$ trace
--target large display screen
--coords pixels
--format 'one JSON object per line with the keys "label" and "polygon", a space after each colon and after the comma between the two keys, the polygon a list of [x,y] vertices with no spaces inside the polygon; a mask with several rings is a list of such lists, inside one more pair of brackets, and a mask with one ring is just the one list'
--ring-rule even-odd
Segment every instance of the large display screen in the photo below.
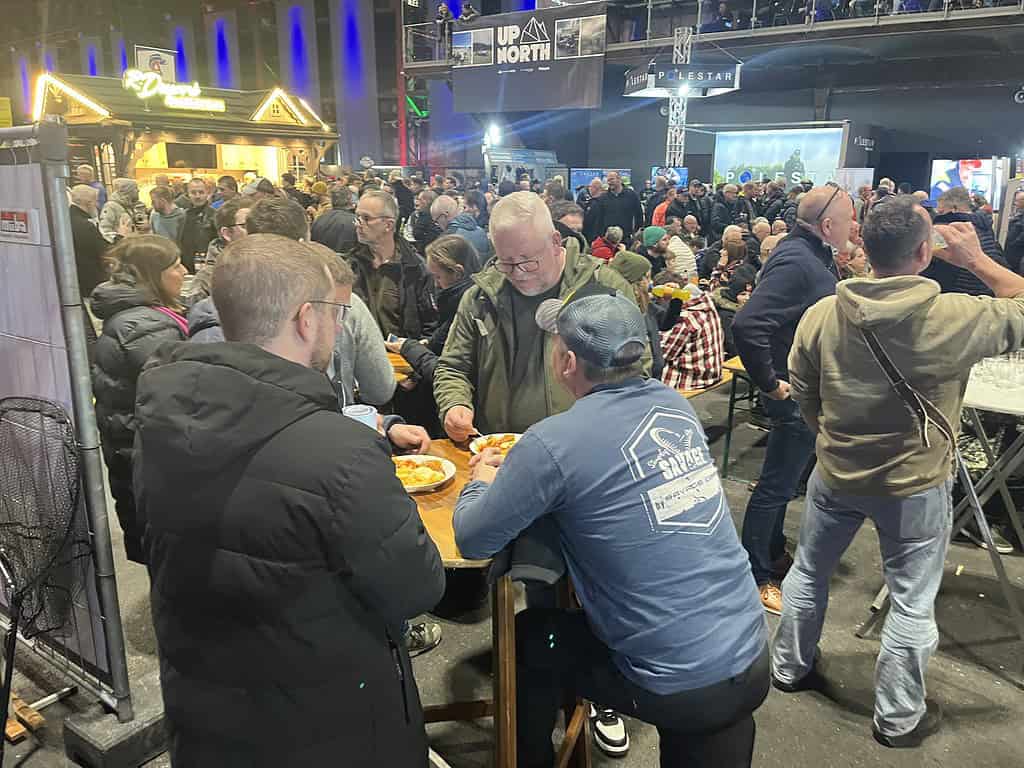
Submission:
{"label": "large display screen", "polygon": [[473,22],[457,23],[451,37],[452,81],[455,109],[459,113],[487,113],[600,107],[602,96],[606,34],[605,6],[602,2],[580,6],[481,16]]}
{"label": "large display screen", "polygon": [[658,176],[664,176],[673,186],[683,186],[688,184],[689,178],[689,172],[687,167],[678,167],[652,166],[650,179],[653,183]]}
{"label": "large display screen", "polygon": [[581,187],[588,186],[593,179],[598,178],[606,183],[607,179],[607,173],[611,171],[618,171],[625,186],[631,186],[631,169],[613,169],[591,168],[573,168],[570,174],[570,181],[571,191],[574,192]]}
{"label": "large display screen", "polygon": [[720,132],[716,136],[713,170],[715,183],[734,183],[739,184],[764,178],[784,182],[786,189],[808,178],[818,186],[830,180],[839,164],[842,148],[843,128],[820,128],[816,129],[800,129]]}
{"label": "large display screen", "polygon": [[936,201],[940,195],[951,187],[965,187],[969,193],[982,195],[991,203],[995,204],[994,195],[994,161],[990,159],[962,159],[956,160],[944,159],[934,160],[932,164],[930,187],[930,198]]}

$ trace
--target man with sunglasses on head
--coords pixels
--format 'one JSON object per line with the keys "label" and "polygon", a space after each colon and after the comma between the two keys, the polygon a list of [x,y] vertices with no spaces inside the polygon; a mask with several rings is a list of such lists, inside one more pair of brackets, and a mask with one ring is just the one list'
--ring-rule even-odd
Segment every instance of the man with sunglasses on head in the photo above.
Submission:
{"label": "man with sunglasses on head", "polygon": [[344,254],[355,274],[354,292],[365,302],[385,338],[390,334],[405,338],[424,338],[434,329],[438,316],[431,277],[422,258],[417,255],[411,244],[397,234],[398,206],[391,194],[371,189],[360,197],[356,209],[356,233],[359,243]]}
{"label": "man with sunglasses on head", "polygon": [[802,418],[795,402],[791,400],[787,361],[797,326],[806,311],[824,296],[834,295],[838,276],[832,251],[846,248],[855,212],[849,195],[838,186],[825,186],[812,189],[802,197],[797,212],[796,227],[773,251],[749,300],[736,314],[732,327],[735,345],[750,377],[764,395],[764,408],[772,424],[759,481],[750,498],[744,518],[742,536],[765,610],[776,615],[781,613],[782,595],[780,584],[793,562],[783,531],[786,508],[796,491],[801,476],[814,452],[814,436]]}

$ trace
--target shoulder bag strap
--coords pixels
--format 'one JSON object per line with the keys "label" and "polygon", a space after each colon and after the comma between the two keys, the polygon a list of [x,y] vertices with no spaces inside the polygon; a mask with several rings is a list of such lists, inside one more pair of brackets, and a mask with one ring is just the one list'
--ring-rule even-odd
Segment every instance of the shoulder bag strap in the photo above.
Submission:
{"label": "shoulder bag strap", "polygon": [[910,410],[918,425],[919,433],[925,446],[931,447],[928,432],[929,426],[935,426],[947,441],[952,455],[956,455],[956,433],[949,421],[937,406],[917,391],[906,379],[889,356],[873,332],[860,327],[860,332],[875,360],[885,375],[893,389]]}

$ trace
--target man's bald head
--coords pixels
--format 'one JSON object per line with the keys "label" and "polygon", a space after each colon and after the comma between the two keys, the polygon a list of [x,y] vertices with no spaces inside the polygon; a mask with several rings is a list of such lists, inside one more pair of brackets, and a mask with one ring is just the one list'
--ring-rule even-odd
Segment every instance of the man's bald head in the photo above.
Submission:
{"label": "man's bald head", "polygon": [[823,241],[840,250],[846,249],[854,216],[852,201],[847,193],[838,187],[830,186],[814,187],[800,198],[797,215],[798,221],[821,237]]}
{"label": "man's bald head", "polygon": [[445,229],[459,212],[459,206],[456,200],[448,195],[439,195],[433,202],[430,207],[430,211],[431,217],[438,226]]}
{"label": "man's bald head", "polygon": [[724,245],[730,242],[742,242],[743,238],[743,231],[738,225],[729,225],[723,230],[722,241]]}
{"label": "man's bald head", "polygon": [[760,220],[753,225],[752,231],[759,241],[763,242],[767,237],[771,235],[772,229],[771,225],[765,220]]}

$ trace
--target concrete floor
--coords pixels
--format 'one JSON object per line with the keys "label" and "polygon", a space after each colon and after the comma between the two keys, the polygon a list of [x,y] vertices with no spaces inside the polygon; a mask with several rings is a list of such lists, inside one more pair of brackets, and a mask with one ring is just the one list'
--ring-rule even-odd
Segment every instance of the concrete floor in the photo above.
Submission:
{"label": "concrete floor", "polygon": [[[853,629],[862,621],[881,582],[877,539],[869,524],[860,531],[833,580],[829,614],[821,644],[825,672],[839,692],[833,701],[812,693],[786,695],[773,691],[756,716],[758,732],[754,765],[765,768],[807,768],[857,766],[1007,768],[1024,765],[1024,695],[1024,645],[1016,636],[986,552],[955,543],[947,560],[947,575],[936,606],[942,641],[928,672],[929,696],[941,702],[946,714],[946,728],[918,750],[894,751],[877,746],[870,736],[873,664],[878,647],[878,626],[866,640],[854,638]],[[490,693],[490,621],[477,615],[459,621],[441,620],[445,639],[437,649],[413,661],[424,705],[486,696]],[[125,561],[118,530],[114,536],[120,596],[132,679],[156,668],[156,646],[148,608],[148,578],[144,568]],[[455,768],[476,768],[490,765],[491,721],[485,720],[464,724],[438,724],[427,727],[431,745]],[[37,737],[8,748],[9,765],[39,768],[73,765],[63,756],[60,722],[67,715],[90,705],[89,697],[82,694],[47,710],[48,725]],[[747,482],[759,473],[765,433],[752,429],[740,415],[735,431],[730,477],[724,484],[735,522],[740,526],[748,495]],[[594,750],[594,765],[622,768],[658,765],[656,732],[650,727],[631,721],[632,750],[626,758],[614,761]],[[62,686],[60,680],[28,652],[20,652],[14,689],[28,701]],[[721,454],[728,392],[724,390],[700,396],[693,403],[707,429],[716,457]],[[1024,606],[1024,557],[1003,559]],[[785,531],[794,543],[798,538],[802,500],[791,503]],[[166,754],[147,764],[147,768],[169,768]],[[773,631],[778,620],[769,616]]]}

